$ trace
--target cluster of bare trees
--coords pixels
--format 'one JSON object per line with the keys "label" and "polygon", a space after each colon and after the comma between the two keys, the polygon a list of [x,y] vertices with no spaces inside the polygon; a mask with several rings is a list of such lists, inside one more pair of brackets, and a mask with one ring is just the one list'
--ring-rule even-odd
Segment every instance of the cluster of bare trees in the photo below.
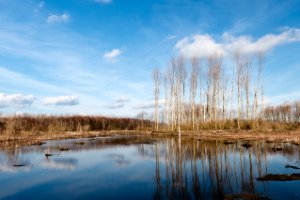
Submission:
{"label": "cluster of bare trees", "polygon": [[[227,127],[234,126],[239,129],[244,127],[240,124],[249,121],[256,127],[258,124],[258,120],[263,117],[261,111],[264,110],[264,103],[262,77],[264,58],[264,53],[249,54],[245,54],[237,49],[232,55],[230,61],[226,60],[224,62],[223,56],[215,54],[205,59],[199,59],[195,57],[189,60],[182,57],[172,58],[168,67],[164,73],[160,72],[156,69],[154,72],[155,104],[155,109],[154,116],[156,123],[156,131],[158,128],[159,112],[158,97],[163,95],[158,92],[160,87],[164,89],[164,109],[160,111],[163,113],[161,120],[162,124],[166,124],[170,130],[180,130],[182,126],[189,129],[198,130],[203,128],[214,129],[223,129]],[[163,82],[163,88],[159,85]]]}
{"label": "cluster of bare trees", "polygon": [[276,106],[270,106],[265,108],[264,113],[266,119],[270,122],[277,122],[290,123],[294,122],[299,123],[300,121],[300,103],[299,101],[294,103],[288,104],[284,104]]}

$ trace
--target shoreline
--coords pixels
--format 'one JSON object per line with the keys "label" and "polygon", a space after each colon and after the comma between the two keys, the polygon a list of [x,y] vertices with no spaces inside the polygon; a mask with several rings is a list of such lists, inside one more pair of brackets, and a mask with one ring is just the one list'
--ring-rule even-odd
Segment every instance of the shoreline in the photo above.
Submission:
{"label": "shoreline", "polygon": [[[142,136],[165,137],[177,137],[177,132],[163,131],[154,132],[150,131],[128,131],[116,130],[114,131],[107,131],[85,132],[69,132],[53,134],[45,133],[41,133],[37,135],[28,134],[22,135],[16,138],[11,137],[4,135],[0,135],[0,149],[4,149],[17,148],[23,146],[41,145],[50,140],[55,140],[76,139],[85,138],[104,137],[120,135],[137,135]],[[270,143],[291,143],[296,145],[300,145],[300,130],[295,131],[273,132],[267,133],[252,131],[247,131],[235,132],[231,130],[226,131],[222,130],[211,131],[211,130],[203,131],[182,131],[182,138],[187,138],[202,141],[214,141],[218,140],[229,141],[246,141],[251,142],[258,141]]]}

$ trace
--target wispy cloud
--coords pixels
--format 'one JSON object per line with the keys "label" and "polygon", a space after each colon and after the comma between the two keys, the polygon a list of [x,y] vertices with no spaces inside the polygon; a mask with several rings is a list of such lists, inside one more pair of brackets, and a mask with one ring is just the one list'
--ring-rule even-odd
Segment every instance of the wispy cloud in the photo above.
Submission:
{"label": "wispy cloud", "polygon": [[0,93],[0,107],[18,106],[19,107],[29,106],[32,105],[35,99],[36,98],[32,95],[14,94],[6,94]]}
{"label": "wispy cloud", "polygon": [[60,23],[64,22],[64,23],[69,21],[70,19],[70,15],[68,13],[64,12],[64,13],[60,15],[58,14],[53,14],[48,16],[47,21],[49,23]]}
{"label": "wispy cloud", "polygon": [[[152,101],[148,101],[142,102],[133,107],[133,109],[147,109],[154,108],[155,106],[155,101],[151,100]],[[165,105],[165,99],[160,99],[158,102],[160,108],[164,103]]]}
{"label": "wispy cloud", "polygon": [[117,103],[121,103],[128,102],[131,100],[129,98],[124,96],[121,96],[117,98],[116,101]]}
{"label": "wispy cloud", "polygon": [[95,2],[105,4],[111,3],[113,1],[111,0],[95,0]]}
{"label": "wispy cloud", "polygon": [[107,106],[107,108],[112,109],[116,109],[123,108],[125,106],[124,103],[115,103],[117,104]]}
{"label": "wispy cloud", "polygon": [[45,98],[43,102],[44,102],[45,105],[50,105],[63,106],[67,105],[71,106],[78,105],[79,103],[78,97],[75,95],[65,95],[67,96],[63,96],[49,97]]}
{"label": "wispy cloud", "polygon": [[238,49],[243,53],[248,54],[248,53],[265,52],[271,50],[277,46],[289,43],[298,42],[300,41],[300,29],[295,28],[291,28],[279,34],[267,34],[261,37],[256,40],[249,36],[242,36],[236,37],[228,33],[224,33],[222,41],[218,42],[210,35],[206,34],[202,35],[195,35],[191,37],[186,37],[178,41],[175,47],[183,55],[187,57],[207,57],[211,55],[216,54],[226,55],[235,50]]}
{"label": "wispy cloud", "polygon": [[125,107],[125,103],[130,101],[130,100],[129,98],[124,96],[119,96],[121,97],[117,97],[115,101],[115,102],[110,105],[106,106],[108,109],[117,109]]}
{"label": "wispy cloud", "polygon": [[115,62],[117,59],[117,57],[121,55],[122,51],[119,49],[114,49],[110,51],[105,53],[103,57],[109,61],[111,62]]}
{"label": "wispy cloud", "polygon": [[44,1],[40,1],[42,2],[39,2],[34,10],[34,12],[38,13],[42,8],[43,10],[44,5],[45,5]]}
{"label": "wispy cloud", "polygon": [[170,35],[172,34],[168,35],[165,39],[165,41],[170,41],[176,39],[178,37],[175,35]]}

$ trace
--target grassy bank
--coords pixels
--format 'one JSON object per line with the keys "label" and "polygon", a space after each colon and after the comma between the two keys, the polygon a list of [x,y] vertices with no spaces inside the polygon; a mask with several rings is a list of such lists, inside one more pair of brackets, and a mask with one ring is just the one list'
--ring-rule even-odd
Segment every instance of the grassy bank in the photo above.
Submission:
{"label": "grassy bank", "polygon": [[[177,137],[177,132],[163,131],[155,132],[151,131],[123,130],[100,131],[78,132],[66,132],[58,134],[50,134],[46,132],[37,134],[31,134],[29,133],[20,135],[17,137],[12,137],[5,135],[0,136],[0,148],[13,148],[21,146],[36,145],[41,145],[47,140],[75,139],[76,138],[86,138],[103,137],[119,135],[140,135],[156,137]],[[260,141],[270,143],[291,143],[296,145],[300,145],[300,132],[298,131],[272,132],[266,133],[251,131],[244,131],[240,132],[230,131],[212,131],[207,130],[203,131],[182,131],[182,139],[191,139],[205,141],[209,141],[222,140],[226,143],[234,143],[238,141],[252,142],[253,141]]]}
{"label": "grassy bank", "polygon": [[[35,116],[26,115],[22,116],[0,117],[0,147],[5,148],[16,147],[26,145],[40,145],[46,140],[55,140],[75,138],[81,138],[107,136],[116,135],[132,135],[137,134],[142,135],[165,136],[177,136],[179,132],[170,130],[170,126],[160,123],[158,131],[153,132],[153,123],[148,120],[129,118],[114,118],[94,116]],[[258,140],[272,142],[290,142],[296,144],[300,144],[300,127],[299,123],[285,123],[262,121],[255,122],[253,121],[240,121],[241,128],[237,130],[237,125],[235,120],[222,122],[224,126],[215,126],[214,122],[203,123],[196,128],[197,130],[192,130],[191,124],[182,124],[182,136],[192,138],[198,140],[216,140],[233,141],[242,140],[249,141]]]}

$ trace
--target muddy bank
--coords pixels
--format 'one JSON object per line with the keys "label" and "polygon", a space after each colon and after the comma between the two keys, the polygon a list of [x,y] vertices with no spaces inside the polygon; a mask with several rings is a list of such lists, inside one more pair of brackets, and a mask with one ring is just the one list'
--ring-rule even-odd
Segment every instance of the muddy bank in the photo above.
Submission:
{"label": "muddy bank", "polygon": [[207,131],[209,132],[189,133],[185,133],[184,135],[192,137],[193,139],[206,141],[215,140],[224,140],[224,144],[229,144],[236,143],[236,141],[264,141],[268,143],[291,143],[295,145],[299,145],[300,143],[300,131],[280,132],[263,133],[259,132],[252,132],[254,131],[248,132],[233,132],[227,131],[229,132],[223,131]]}
{"label": "muddy bank", "polygon": [[[24,134],[16,138],[9,137],[4,135],[0,136],[0,148],[12,148],[22,146],[37,145],[43,145],[46,140],[74,139],[79,138],[89,138],[110,136],[119,135],[140,135],[160,137],[177,137],[178,134],[175,132],[154,132],[146,131],[148,132],[136,131],[121,131],[109,131],[87,132],[71,132],[52,134],[47,133],[29,134],[31,133]],[[291,143],[295,145],[300,145],[300,131],[288,132],[274,132],[270,133],[248,132],[219,131],[214,131],[184,132],[183,130],[182,135],[183,138],[188,138],[196,140],[207,141],[211,141],[220,140],[224,141],[224,144],[233,144],[238,142],[236,141],[245,141],[247,145],[250,141],[263,141],[269,143]]]}
{"label": "muddy bank", "polygon": [[15,137],[1,136],[0,137],[0,148],[13,148],[21,146],[29,146],[33,145],[40,146],[46,143],[44,141],[51,140],[74,139],[83,138],[90,138],[92,139],[96,137],[101,137],[117,135],[134,135],[141,134],[148,135],[152,133],[145,132],[143,133],[135,131],[99,131],[97,132],[71,132],[52,134],[47,133],[31,134],[24,134],[16,138]]}
{"label": "muddy bank", "polygon": [[300,174],[298,173],[296,174],[269,174],[262,177],[258,177],[257,180],[260,181],[291,181],[300,180]]}

